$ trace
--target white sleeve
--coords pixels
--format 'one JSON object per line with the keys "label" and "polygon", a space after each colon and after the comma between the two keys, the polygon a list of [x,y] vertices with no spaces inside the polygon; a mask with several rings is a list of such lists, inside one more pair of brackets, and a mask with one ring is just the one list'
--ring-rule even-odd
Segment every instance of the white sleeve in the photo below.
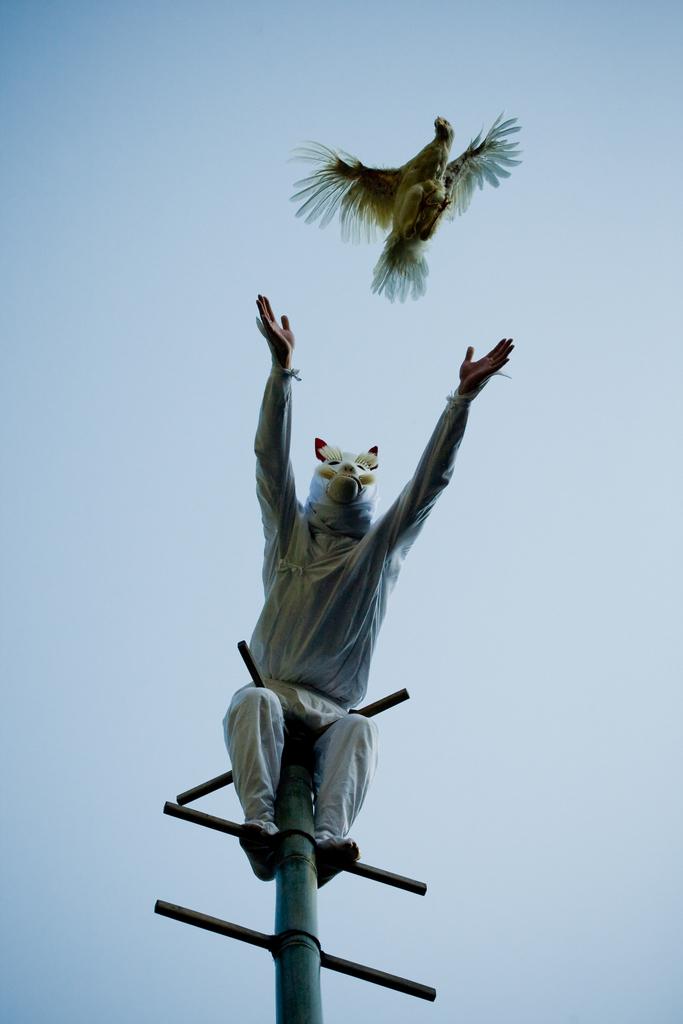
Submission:
{"label": "white sleeve", "polygon": [[296,498],[294,476],[290,460],[291,422],[291,377],[299,375],[297,370],[286,370],[275,364],[272,369],[265,388],[255,440],[256,468],[256,486],[266,543],[264,570],[264,581],[269,577],[274,566],[270,564],[286,550],[299,506]]}
{"label": "white sleeve", "polygon": [[396,553],[403,557],[412,545],[441,493],[452,477],[457,452],[466,428],[470,403],[476,392],[464,396],[456,394],[449,396],[446,408],[439,419],[412,478],[392,505],[378,521],[373,529],[377,539],[388,555]]}

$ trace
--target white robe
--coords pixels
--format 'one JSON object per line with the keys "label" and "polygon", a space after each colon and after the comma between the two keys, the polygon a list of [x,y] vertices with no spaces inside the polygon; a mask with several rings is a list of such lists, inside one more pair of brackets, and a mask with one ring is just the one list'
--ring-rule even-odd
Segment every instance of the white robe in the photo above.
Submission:
{"label": "white robe", "polygon": [[274,365],[266,386],[255,440],[257,490],[266,542],[263,571],[265,602],[250,642],[252,654],[270,692],[247,686],[236,692],[225,720],[226,739],[232,762],[235,785],[248,821],[272,822],[282,749],[284,716],[300,720],[316,737],[316,839],[346,835],[362,803],[376,764],[377,737],[374,722],[348,713],[366,694],[371,657],[390,595],[404,559],[439,496],[452,476],[456,454],[465,430],[470,402],[476,393],[450,396],[413,477],[390,508],[373,523],[374,488],[366,488],[351,505],[338,505],[328,500],[316,475],[305,507],[297,501],[290,457],[292,372]]}

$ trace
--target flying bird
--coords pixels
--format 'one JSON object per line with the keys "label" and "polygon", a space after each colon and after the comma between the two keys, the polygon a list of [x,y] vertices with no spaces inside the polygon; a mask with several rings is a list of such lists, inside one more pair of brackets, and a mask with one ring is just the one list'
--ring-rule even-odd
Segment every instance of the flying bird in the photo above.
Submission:
{"label": "flying bird", "polygon": [[454,136],[453,128],[447,120],[438,116],[434,122],[435,138],[414,157],[399,168],[371,168],[346,153],[313,142],[295,151],[294,157],[320,165],[311,175],[295,183],[296,193],[290,198],[301,204],[296,213],[310,223],[320,220],[320,227],[326,226],[338,211],[343,241],[373,241],[377,228],[389,231],[382,253],[374,269],[372,291],[403,302],[410,295],[414,300],[425,294],[428,269],[426,258],[427,245],[444,218],[451,220],[468,209],[476,186],[483,190],[485,181],[497,188],[501,179],[511,176],[508,169],[520,163],[517,141],[510,137],[521,130],[515,117],[504,120],[501,113],[483,138],[481,131],[455,160],[448,162]]}

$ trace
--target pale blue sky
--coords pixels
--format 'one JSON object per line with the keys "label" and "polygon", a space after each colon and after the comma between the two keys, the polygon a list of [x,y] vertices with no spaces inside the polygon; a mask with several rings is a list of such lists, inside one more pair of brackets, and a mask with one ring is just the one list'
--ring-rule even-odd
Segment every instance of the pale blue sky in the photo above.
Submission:
{"label": "pale blue sky", "polygon": [[[301,492],[307,490],[315,434],[351,449],[379,444],[384,508],[411,472],[470,343],[481,350],[509,334],[518,342],[508,379],[494,380],[474,408],[453,481],[407,562],[376,653],[369,699],[407,685],[413,700],[383,717],[380,772],[355,831],[366,861],[428,881],[425,900],[345,876],[320,893],[321,938],[325,950],[437,986],[434,1006],[326,972],[322,980],[327,1024],[373,1021],[485,1024],[678,1024],[683,1015],[680,625],[680,176],[681,14],[675,3],[289,3],[5,3],[0,6],[2,157],[2,414],[3,936],[0,1017],[14,1024],[261,1022],[273,1019],[273,965],[265,953],[152,915],[158,897],[270,932],[274,889],[255,880],[235,841],[162,816],[163,801],[227,767],[220,722],[231,693],[245,679],[234,644],[249,635],[260,607],[260,523],[253,491],[252,435],[269,359],[253,324],[257,290],[290,315],[298,340],[293,456]],[[458,148],[502,110],[521,119],[524,162],[499,190],[477,194],[466,217],[444,227],[432,246],[428,295],[420,302],[391,306],[368,289],[379,246],[344,246],[335,223],[322,232],[295,219],[288,197],[301,168],[287,162],[291,149],[307,138],[350,150],[369,164],[402,162],[428,141],[436,114],[453,121]],[[224,792],[201,805],[228,818],[239,814],[234,792]]]}

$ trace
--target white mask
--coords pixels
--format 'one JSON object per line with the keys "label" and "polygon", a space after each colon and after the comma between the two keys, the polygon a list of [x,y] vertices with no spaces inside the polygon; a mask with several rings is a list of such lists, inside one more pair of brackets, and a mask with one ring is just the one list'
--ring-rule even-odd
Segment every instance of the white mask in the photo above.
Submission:
{"label": "white mask", "polygon": [[375,473],[378,463],[376,447],[356,455],[328,445],[316,437],[315,445],[316,455],[321,463],[314,474],[306,507],[309,517],[313,523],[334,532],[359,537],[364,535],[371,523],[377,503],[377,491]]}

